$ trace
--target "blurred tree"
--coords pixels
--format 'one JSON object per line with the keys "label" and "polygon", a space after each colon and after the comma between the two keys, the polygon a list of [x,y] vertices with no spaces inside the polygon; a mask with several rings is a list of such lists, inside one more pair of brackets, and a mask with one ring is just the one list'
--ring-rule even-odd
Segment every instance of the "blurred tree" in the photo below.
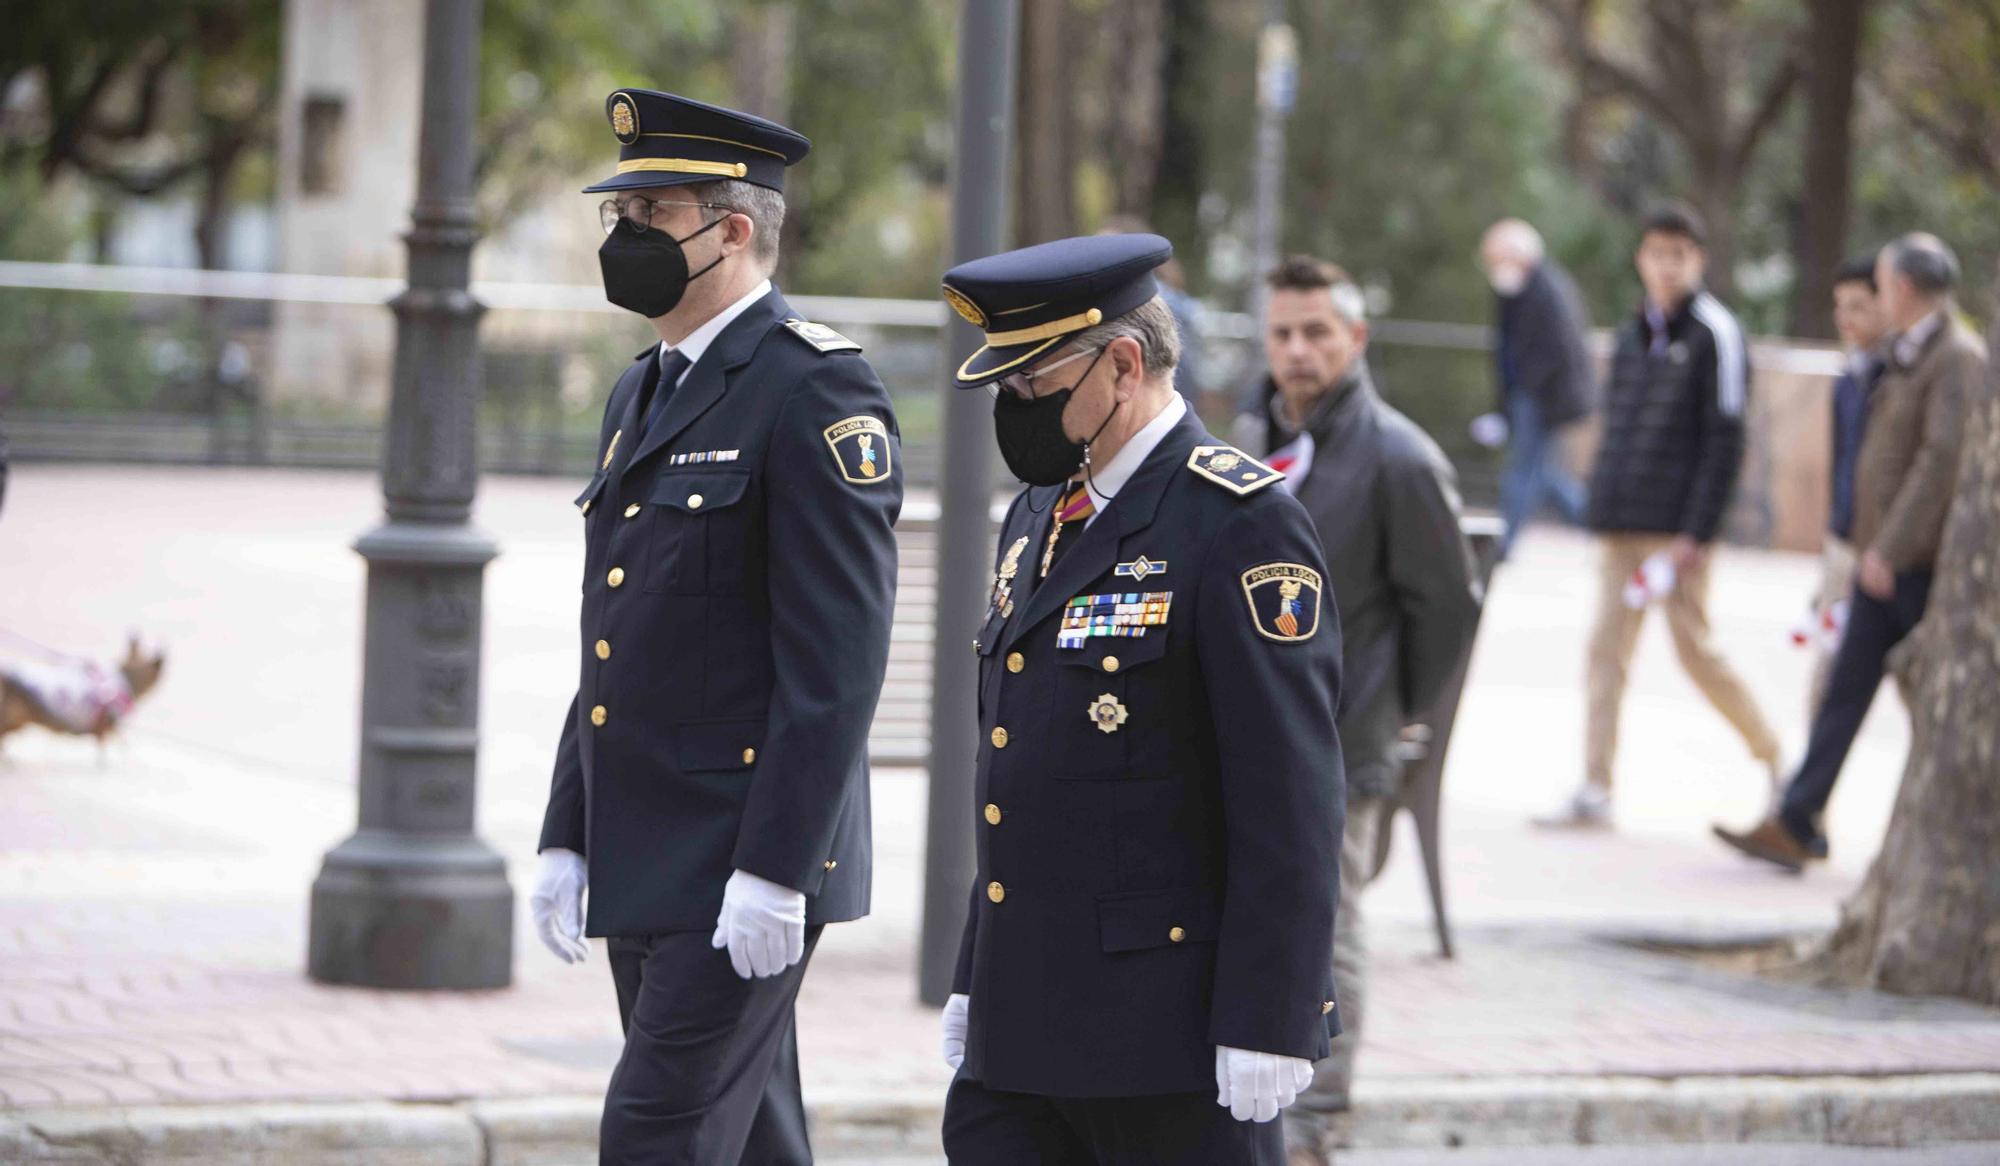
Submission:
{"label": "blurred tree", "polygon": [[1080,151],[1077,114],[1090,103],[1079,100],[1082,91],[1099,88],[1080,68],[1082,23],[1072,15],[1073,0],[1021,0],[1017,83],[1015,98],[1015,174],[1014,213],[1016,245],[1028,245],[1077,234],[1076,184]]}
{"label": "blurred tree", "polygon": [[0,92],[10,92],[17,81],[30,78],[37,103],[8,119],[0,133],[0,165],[32,161],[46,184],[73,173],[113,196],[147,197],[195,182],[197,212],[194,233],[200,264],[210,268],[222,266],[225,224],[247,161],[272,140],[280,9],[264,0],[182,0],[178,3],[110,0],[90,6],[86,20],[64,5],[32,5],[13,14],[11,36],[0,44]]}
{"label": "blurred tree", "polygon": [[1869,0],[1822,0],[1810,6],[1803,59],[1806,109],[1806,123],[1796,240],[1794,251],[1796,271],[1788,331],[1794,336],[1830,339],[1835,335],[1829,310],[1834,275],[1846,255],[1851,215],[1855,99]]}
{"label": "blurred tree", "polygon": [[1895,45],[1884,64],[1882,93],[1910,126],[1933,142],[1959,171],[2000,192],[2000,0],[1904,0],[1897,14]]}
{"label": "blurred tree", "polygon": [[[1639,112],[1674,142],[1685,164],[1687,199],[1707,219],[1710,234],[1710,282],[1721,295],[1731,295],[1736,281],[1738,203],[1756,154],[1784,112],[1801,76],[1800,50],[1802,22],[1796,5],[1767,0],[1649,0],[1608,10],[1597,0],[1534,0],[1551,25],[1560,52],[1575,72],[1577,110],[1571,116],[1571,135],[1587,135],[1597,122],[1596,107],[1612,101]],[[1606,190],[1612,204],[1629,213],[1636,209],[1616,190]],[[1656,198],[1670,192],[1649,191]]]}

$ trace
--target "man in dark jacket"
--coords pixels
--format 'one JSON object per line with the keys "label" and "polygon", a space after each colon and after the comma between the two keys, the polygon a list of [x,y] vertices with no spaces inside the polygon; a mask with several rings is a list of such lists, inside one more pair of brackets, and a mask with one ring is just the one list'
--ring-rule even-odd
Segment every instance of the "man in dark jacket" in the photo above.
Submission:
{"label": "man in dark jacket", "polygon": [[1706,610],[1711,550],[1740,469],[1749,383],[1746,345],[1734,316],[1700,286],[1706,260],[1702,222],[1686,207],[1668,207],[1647,216],[1635,260],[1645,293],[1641,311],[1619,328],[1604,407],[1603,436],[1590,486],[1589,521],[1602,543],[1598,616],[1587,656],[1589,697],[1585,783],[1555,815],[1539,820],[1543,826],[1608,827],[1619,712],[1630,662],[1646,609],[1655,601],[1664,607],[1679,660],[1708,700],[1737,730],[1774,788],[1779,776],[1779,743],[1751,694],[1714,644]]}
{"label": "man in dark jacket", "polygon": [[1343,660],[1346,694],[1338,724],[1349,776],[1332,963],[1345,1026],[1298,1103],[1285,1113],[1293,1166],[1320,1166],[1334,1115],[1348,1110],[1365,988],[1365,951],[1359,901],[1370,874],[1381,802],[1393,793],[1398,775],[1397,744],[1404,727],[1420,722],[1437,703],[1470,645],[1480,606],[1452,468],[1433,440],[1375,392],[1366,358],[1368,331],[1361,292],[1338,266],[1308,257],[1292,257],[1270,273],[1264,344],[1270,371],[1263,396],[1264,443],[1289,474],[1285,484],[1311,516],[1323,547],[1345,637]]}
{"label": "man in dark jacket", "polygon": [[[1555,261],[1546,257],[1540,234],[1524,220],[1507,219],[1493,225],[1484,236],[1480,258],[1497,296],[1496,361],[1500,418],[1504,418],[1509,451],[1501,483],[1503,516],[1506,526],[1500,552],[1506,556],[1522,528],[1546,500],[1553,502],[1564,519],[1579,526],[1585,519],[1586,494],[1562,462],[1561,432],[1588,414],[1595,375],[1587,345],[1589,321],[1573,281]],[[1499,430],[1497,421],[1485,423],[1489,431]]]}
{"label": "man in dark jacket", "polygon": [[1828,525],[1823,539],[1821,580],[1813,608],[1812,640],[1815,660],[1808,707],[1809,717],[1815,714],[1824,696],[1838,637],[1848,608],[1857,558],[1852,538],[1855,513],[1855,478],[1870,397],[1883,372],[1886,323],[1876,288],[1873,255],[1848,260],[1836,273],[1833,290],[1835,326],[1847,350],[1847,366],[1835,379],[1831,393],[1830,499]]}

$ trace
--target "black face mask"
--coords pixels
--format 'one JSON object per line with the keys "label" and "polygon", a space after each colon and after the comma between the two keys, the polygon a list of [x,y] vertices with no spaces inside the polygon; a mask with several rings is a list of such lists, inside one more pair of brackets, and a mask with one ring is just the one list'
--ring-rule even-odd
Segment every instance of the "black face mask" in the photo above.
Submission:
{"label": "black face mask", "polygon": [[640,230],[621,219],[600,248],[600,265],[607,299],[613,304],[652,319],[666,315],[679,304],[690,281],[720,264],[722,256],[690,275],[683,244],[727,220],[725,216],[678,240],[662,230]]}
{"label": "black face mask", "polygon": [[994,410],[996,440],[1006,466],[1019,480],[1034,486],[1051,486],[1067,481],[1085,463],[1090,443],[1100,435],[1118,409],[1116,404],[1095,433],[1083,442],[1069,439],[1062,426],[1062,415],[1077,386],[1082,384],[1103,354],[1101,349],[1084,373],[1071,387],[1027,401],[1003,389],[996,396]]}

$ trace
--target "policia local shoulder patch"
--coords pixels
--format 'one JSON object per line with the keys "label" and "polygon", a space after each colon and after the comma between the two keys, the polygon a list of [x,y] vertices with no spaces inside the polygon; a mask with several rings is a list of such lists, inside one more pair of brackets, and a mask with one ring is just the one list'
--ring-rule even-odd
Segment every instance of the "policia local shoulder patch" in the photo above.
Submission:
{"label": "policia local shoulder patch", "polygon": [[1311,568],[1298,563],[1276,562],[1253,567],[1242,573],[1241,580],[1253,623],[1260,634],[1269,639],[1281,642],[1302,642],[1311,639],[1318,630],[1322,584],[1321,574]]}
{"label": "policia local shoulder patch", "polygon": [[871,415],[858,415],[838,422],[826,428],[823,433],[843,478],[851,484],[875,484],[890,480],[891,445],[886,427],[880,419]]}

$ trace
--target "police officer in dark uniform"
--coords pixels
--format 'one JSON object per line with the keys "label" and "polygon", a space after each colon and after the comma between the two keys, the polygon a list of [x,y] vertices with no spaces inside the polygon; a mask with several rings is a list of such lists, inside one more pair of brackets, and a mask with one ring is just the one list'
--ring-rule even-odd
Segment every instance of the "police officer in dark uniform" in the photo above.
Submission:
{"label": "police officer in dark uniform", "polygon": [[1210,436],[1172,387],[1179,337],[1152,273],[1172,252],[1158,235],[1063,240],[970,262],[946,274],[944,298],[987,337],[956,374],[960,387],[993,386],[996,439],[1011,470],[1028,484],[1004,519],[986,617],[976,636],[981,733],[976,780],[977,877],[945,1022],[945,1057],[958,1071],[946,1101],[943,1138],[953,1166],[1068,1164],[1225,1166],[1282,1161],[1279,1112],[1307,1082],[1339,1026],[1326,957],[1332,940],[1344,798],[1336,720],[1341,656],[1337,618],[1313,524],[1269,467]]}
{"label": "police officer in dark uniform", "polygon": [[798,317],[769,282],[784,212],[783,175],[810,147],[801,135],[760,118],[653,91],[628,89],[607,98],[607,117],[621,148],[616,174],[586,189],[604,193],[601,262],[608,299],[650,319],[659,337],[618,380],[605,410],[594,476],[577,500],[585,537],[579,690],[563,726],[541,840],[542,868],[532,903],[540,936],[564,960],[582,960],[587,936],[605,936],[627,1042],[609,1086],[600,1138],[602,1163],[809,1164],[792,1007],[822,924],[860,918],[869,908],[871,861],[867,736],[886,668],[896,571],[893,533],[903,491],[898,429],[885,390],[852,341]]}

